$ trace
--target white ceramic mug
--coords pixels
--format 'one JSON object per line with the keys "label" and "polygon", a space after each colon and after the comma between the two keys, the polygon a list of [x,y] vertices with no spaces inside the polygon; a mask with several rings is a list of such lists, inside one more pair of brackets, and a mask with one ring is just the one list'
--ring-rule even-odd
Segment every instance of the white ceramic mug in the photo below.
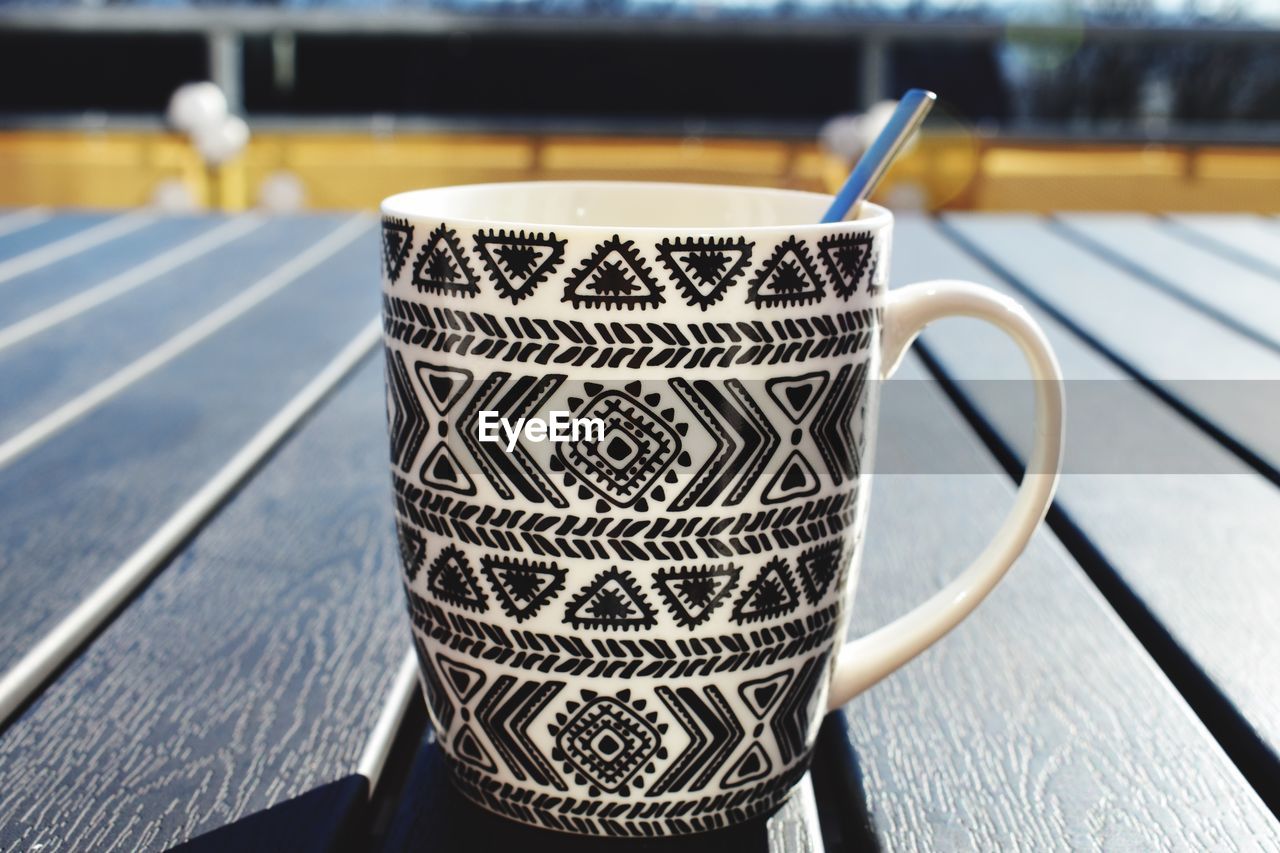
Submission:
{"label": "white ceramic mug", "polygon": [[[404,577],[427,704],[458,786],[478,804],[519,821],[581,834],[651,836],[697,832],[748,819],[777,807],[806,770],[820,718],[925,649],[969,614],[1007,571],[1048,509],[1058,475],[1064,415],[1060,372],[1044,336],[1022,308],[1007,297],[968,282],[938,281],[886,290],[892,214],[868,203],[856,221],[815,225],[830,199],[804,192],[672,184],[558,182],[453,187],[398,194],[383,202],[383,300],[391,458]],[[1035,445],[1012,510],[988,548],[954,581],[910,613],[842,647],[865,526],[879,387],[925,324],[953,314],[985,319],[1007,332],[1021,347],[1037,380]]]}

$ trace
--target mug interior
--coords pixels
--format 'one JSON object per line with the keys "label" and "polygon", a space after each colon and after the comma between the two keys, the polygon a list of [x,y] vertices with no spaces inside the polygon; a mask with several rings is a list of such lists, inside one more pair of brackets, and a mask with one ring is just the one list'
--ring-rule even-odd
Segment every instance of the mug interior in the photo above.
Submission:
{"label": "mug interior", "polygon": [[[816,227],[831,200],[829,196],[802,191],[747,187],[691,184],[634,182],[551,181],[453,186],[401,193],[384,200],[381,211],[388,216],[434,219],[456,223],[470,222],[528,229],[550,228],[651,229],[668,231],[678,229],[742,231],[807,226]],[[883,208],[865,203],[856,221],[863,222],[888,215]]]}

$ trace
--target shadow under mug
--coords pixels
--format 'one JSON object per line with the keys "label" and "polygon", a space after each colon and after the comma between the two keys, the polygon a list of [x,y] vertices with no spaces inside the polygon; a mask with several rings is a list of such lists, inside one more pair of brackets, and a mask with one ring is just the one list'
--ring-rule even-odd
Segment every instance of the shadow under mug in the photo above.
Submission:
{"label": "shadow under mug", "polygon": [[[520,822],[592,836],[661,836],[705,831],[750,819],[778,807],[807,769],[820,718],[924,650],[973,610],[1011,566],[1049,506],[1060,464],[1063,407],[1060,371],[1040,330],[1016,302],[973,283],[938,281],[887,290],[892,215],[869,203],[855,221],[814,225],[830,199],[804,192],[675,184],[548,182],[449,187],[394,195],[382,203],[382,288],[390,454],[403,575],[426,702],[457,787],[478,804]],[[985,319],[1007,332],[1022,349],[1037,381],[1035,444],[1013,508],[987,549],[956,579],[906,616],[842,646],[865,531],[880,386],[925,324],[953,314]]]}

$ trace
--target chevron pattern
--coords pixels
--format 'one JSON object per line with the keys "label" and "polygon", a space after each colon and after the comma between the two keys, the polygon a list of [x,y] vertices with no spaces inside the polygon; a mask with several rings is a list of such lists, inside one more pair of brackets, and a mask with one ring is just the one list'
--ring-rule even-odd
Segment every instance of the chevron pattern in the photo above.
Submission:
{"label": "chevron pattern", "polygon": [[669,688],[661,685],[656,688],[657,695],[689,737],[691,742],[674,760],[655,782],[649,792],[650,797],[674,791],[696,791],[704,789],[745,737],[745,733],[720,690],[714,684],[703,688],[702,693],[691,687]]}
{"label": "chevron pattern", "polygon": [[855,366],[845,365],[839,371],[811,424],[810,433],[835,484],[857,480],[860,464],[859,430],[855,435],[854,420],[860,411],[869,365],[869,361],[862,361]]}
{"label": "chevron pattern", "polygon": [[404,472],[409,472],[428,432],[426,414],[418,398],[409,373],[401,356],[397,351],[384,347],[387,399],[388,426],[390,438],[391,462]]}
{"label": "chevron pattern", "polygon": [[[684,490],[672,501],[669,510],[682,511],[698,506],[709,506],[718,502],[729,507],[740,503],[755,484],[781,440],[740,381],[733,379],[717,382],[698,380],[691,382],[675,376],[668,382],[715,441],[715,448]],[[720,392],[723,387],[728,396]]]}
{"label": "chevron pattern", "polygon": [[777,741],[782,760],[785,764],[802,755],[807,747],[809,731],[815,718],[810,712],[810,706],[825,674],[828,653],[822,653],[801,665],[789,689],[780,702],[770,723],[770,727]]}
{"label": "chevron pattern", "polygon": [[509,454],[503,443],[479,442],[479,417],[481,411],[492,411],[513,423],[538,411],[566,379],[561,373],[512,378],[510,373],[496,372],[486,377],[462,412],[460,426],[462,440],[497,493],[505,500],[514,500],[517,492],[522,498],[534,503],[549,503],[557,507],[568,507],[568,502],[519,441]]}
{"label": "chevron pattern", "polygon": [[520,681],[509,675],[501,675],[479,702],[476,711],[477,721],[515,778],[564,791],[569,789],[546,757],[530,738],[528,730],[531,724],[566,685],[562,681]]}

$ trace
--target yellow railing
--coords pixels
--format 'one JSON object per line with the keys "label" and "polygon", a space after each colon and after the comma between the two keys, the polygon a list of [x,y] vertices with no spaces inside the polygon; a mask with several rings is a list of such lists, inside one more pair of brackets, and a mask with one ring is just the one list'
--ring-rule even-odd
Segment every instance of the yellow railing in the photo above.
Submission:
{"label": "yellow railing", "polygon": [[[32,205],[124,207],[148,204],[164,181],[180,183],[199,204],[236,211],[256,204],[261,188],[273,175],[286,173],[300,184],[307,206],[318,209],[372,207],[383,196],[405,188],[486,181],[568,178],[622,178],[710,182],[830,189],[843,178],[848,165],[821,152],[814,143],[714,138],[643,138],[423,133],[258,133],[242,157],[216,172],[208,172],[183,138],[163,133],[0,132],[0,206]],[[1210,147],[1023,143],[958,134],[926,136],[898,165],[878,196],[899,207],[1041,211],[1071,209],[1280,211],[1280,148]]]}

